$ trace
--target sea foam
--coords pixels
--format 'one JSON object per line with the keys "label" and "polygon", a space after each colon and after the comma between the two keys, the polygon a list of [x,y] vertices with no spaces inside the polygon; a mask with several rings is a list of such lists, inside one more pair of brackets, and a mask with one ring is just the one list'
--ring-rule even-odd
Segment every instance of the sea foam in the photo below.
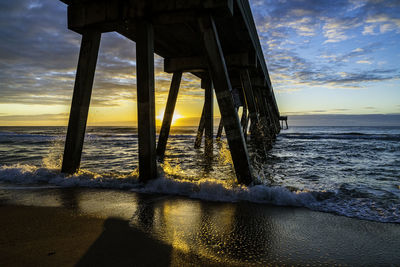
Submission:
{"label": "sea foam", "polygon": [[[299,191],[292,191],[285,187],[279,186],[269,186],[261,184],[246,186],[239,185],[232,181],[213,179],[202,179],[193,181],[180,177],[173,177],[161,171],[160,177],[143,184],[138,181],[136,172],[129,174],[100,174],[88,171],[82,170],[73,175],[65,175],[54,169],[29,165],[17,164],[13,165],[4,165],[0,167],[0,182],[24,186],[32,184],[36,185],[64,187],[78,187],[101,188],[122,189],[140,193],[152,193],[176,195],[209,201],[228,202],[239,202],[243,201],[264,204],[283,206],[303,207],[318,211],[329,212],[350,217],[385,222],[400,223],[400,208],[394,204],[390,207],[380,208],[378,203],[356,199],[344,200],[338,197],[338,192]],[[8,189],[13,188],[6,186],[2,189]]]}

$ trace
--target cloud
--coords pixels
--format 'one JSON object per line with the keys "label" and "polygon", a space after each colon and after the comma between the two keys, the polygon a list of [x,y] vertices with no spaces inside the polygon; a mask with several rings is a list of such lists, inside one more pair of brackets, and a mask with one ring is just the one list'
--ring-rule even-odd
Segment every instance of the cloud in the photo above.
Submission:
{"label": "cloud", "polygon": [[303,36],[313,36],[315,35],[316,27],[312,18],[308,17],[301,17],[299,18],[295,18],[289,21],[285,21],[281,23],[274,26],[276,28],[283,28],[295,30],[298,35]]}
{"label": "cloud", "polygon": [[[79,51],[81,36],[67,29],[67,14],[66,5],[60,1],[44,0],[40,2],[27,0],[0,1],[0,34],[2,41],[0,45],[0,104],[17,103],[24,104],[69,105],[71,100]],[[124,100],[131,100],[136,98],[136,64],[135,43],[116,33],[104,33],[102,37],[96,70],[91,103],[92,106],[115,106]],[[163,59],[155,55],[155,62],[156,92],[162,99],[169,88],[171,75],[163,74]],[[198,92],[202,91],[197,80],[192,77],[193,83],[186,81],[182,82],[181,92],[184,99],[198,98]]]}
{"label": "cloud", "polygon": [[328,39],[324,41],[324,44],[329,43],[333,43],[340,42],[346,40],[350,38],[346,33],[348,30],[361,26],[360,18],[356,17],[354,18],[327,18],[325,19],[325,23],[323,27],[323,35]]}
{"label": "cloud", "polygon": [[291,112],[285,112],[285,115],[291,116],[302,115],[307,115],[326,114],[336,114],[344,112],[349,112],[352,110],[350,109],[345,108],[342,108],[338,109],[326,109],[310,110]]}
{"label": "cloud", "polygon": [[358,115],[348,114],[313,114],[315,115],[307,114],[301,114],[297,115],[293,114],[293,115],[288,116],[288,120],[289,128],[292,124],[292,126],[400,126],[400,114],[367,114],[363,115],[357,114]]}
{"label": "cloud", "polygon": [[367,60],[360,60],[355,63],[362,64],[372,64],[372,62]]}
{"label": "cloud", "polygon": [[364,49],[362,48],[357,48],[351,51],[351,52],[355,53],[364,52]]}
{"label": "cloud", "polygon": [[54,121],[67,120],[69,115],[68,113],[60,113],[56,114],[45,114],[25,115],[1,115],[0,118],[0,122],[7,122],[28,121]]}
{"label": "cloud", "polygon": [[[358,41],[363,30],[374,30],[380,33],[379,26],[368,27],[367,19],[379,13],[386,14],[388,18],[392,18],[400,14],[400,10],[394,1],[387,1],[333,1],[280,1],[278,5],[275,1],[263,0],[252,2],[254,15],[265,57],[276,93],[291,93],[300,91],[308,87],[322,87],[346,89],[360,89],[369,86],[368,84],[396,79],[399,77],[398,70],[388,64],[386,68],[376,69],[376,66],[384,67],[376,62],[376,53],[388,45],[382,39],[364,39],[362,47]],[[382,31],[389,30],[388,26],[383,26]],[[343,43],[347,43],[339,49],[336,48]],[[362,64],[362,70],[356,68]]]}
{"label": "cloud", "polygon": [[364,29],[362,33],[364,35],[377,35],[378,33],[374,31],[375,27],[375,25],[366,25],[368,26],[364,26]]}
{"label": "cloud", "polygon": [[364,22],[365,24],[363,34],[366,35],[374,35],[383,34],[391,31],[400,32],[400,17],[399,13],[400,7],[400,1],[391,0],[393,1],[368,1],[364,6],[363,4],[362,13],[365,14]]}
{"label": "cloud", "polygon": [[373,54],[376,50],[381,48],[383,44],[380,42],[373,42],[363,47],[358,47],[354,49],[349,52],[342,54],[335,53],[333,54],[323,54],[319,56],[321,58],[327,61],[327,63],[331,64],[335,64],[336,67],[343,67],[345,62],[350,62],[351,59],[362,57],[364,58],[369,55]]}

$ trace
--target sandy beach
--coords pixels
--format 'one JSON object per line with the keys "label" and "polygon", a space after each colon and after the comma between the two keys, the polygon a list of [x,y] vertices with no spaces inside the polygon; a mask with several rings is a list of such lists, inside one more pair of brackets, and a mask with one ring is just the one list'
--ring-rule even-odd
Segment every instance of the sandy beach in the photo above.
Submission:
{"label": "sandy beach", "polygon": [[185,266],[214,265],[235,266],[308,265],[395,266],[400,264],[400,225],[366,221],[312,211],[302,208],[280,207],[246,203],[227,203],[209,202],[175,196],[142,194],[116,190],[86,189],[28,188],[10,189],[2,188],[0,192],[1,199],[0,214],[0,266]]}

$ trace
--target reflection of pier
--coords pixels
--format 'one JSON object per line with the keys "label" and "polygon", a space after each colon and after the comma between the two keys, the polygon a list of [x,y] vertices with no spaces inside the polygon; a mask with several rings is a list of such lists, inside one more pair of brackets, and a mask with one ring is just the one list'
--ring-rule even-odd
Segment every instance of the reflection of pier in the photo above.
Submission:
{"label": "reflection of pier", "polygon": [[[139,179],[143,181],[157,177],[156,158],[163,158],[166,146],[176,101],[179,90],[182,72],[190,72],[201,79],[201,87],[205,89],[205,101],[196,146],[201,145],[201,138],[204,132],[206,149],[212,148],[213,138],[213,89],[215,91],[221,115],[220,129],[224,128],[231,153],[235,171],[239,183],[248,184],[253,180],[252,169],[247,150],[247,131],[250,130],[251,138],[258,141],[264,149],[268,149],[280,130],[279,119],[279,112],[250,8],[247,0],[184,1],[170,0],[161,1],[151,0],[61,0],[68,5],[68,28],[82,34],[82,40],[64,154],[62,172],[73,173],[79,168],[93,81],[101,35],[104,32],[115,31],[136,42],[139,155]],[[154,52],[164,58],[164,71],[173,73],[170,90],[157,148],[156,145],[155,111],[154,63]],[[242,114],[241,120],[238,115],[239,109]]]}

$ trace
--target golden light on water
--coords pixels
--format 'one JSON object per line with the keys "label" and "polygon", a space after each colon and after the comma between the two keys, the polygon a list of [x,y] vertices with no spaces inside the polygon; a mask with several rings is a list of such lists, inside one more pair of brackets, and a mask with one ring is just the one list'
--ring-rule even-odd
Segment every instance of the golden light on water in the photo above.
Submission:
{"label": "golden light on water", "polygon": [[[175,109],[174,114],[172,120],[171,125],[175,125],[178,120],[182,118],[184,118],[184,116],[183,116],[176,110]],[[156,115],[157,121],[159,123],[156,123],[161,125],[162,122],[164,117],[164,110],[162,110],[160,114],[157,117]]]}

